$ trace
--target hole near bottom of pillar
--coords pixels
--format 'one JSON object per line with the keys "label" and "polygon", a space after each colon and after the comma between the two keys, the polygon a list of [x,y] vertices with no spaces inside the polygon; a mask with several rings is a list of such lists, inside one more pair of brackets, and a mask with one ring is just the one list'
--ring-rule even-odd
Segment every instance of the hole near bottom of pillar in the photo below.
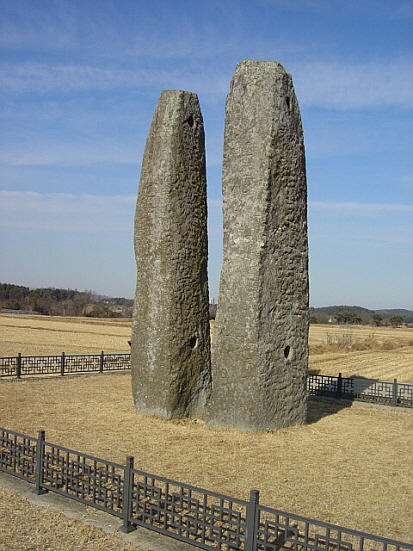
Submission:
{"label": "hole near bottom of pillar", "polygon": [[189,345],[192,350],[194,350],[196,348],[198,344],[198,340],[196,336],[192,336],[189,341]]}
{"label": "hole near bottom of pillar", "polygon": [[284,348],[284,356],[286,360],[291,360],[293,357],[293,352],[292,348],[288,345]]}

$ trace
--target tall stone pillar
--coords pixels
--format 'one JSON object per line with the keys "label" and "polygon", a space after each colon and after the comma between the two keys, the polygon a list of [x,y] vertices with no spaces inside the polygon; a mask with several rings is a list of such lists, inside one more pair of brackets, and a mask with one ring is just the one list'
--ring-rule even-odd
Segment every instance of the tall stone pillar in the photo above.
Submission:
{"label": "tall stone pillar", "polygon": [[132,374],[132,390],[136,411],[167,417],[201,416],[211,388],[209,324],[209,297],[207,275],[207,216],[204,130],[202,116],[196,94],[177,90],[164,90],[160,96],[149,133],[144,154],[135,217],[135,251],[137,266],[137,281],[133,316],[131,354]]}
{"label": "tall stone pillar", "polygon": [[245,61],[238,64],[227,96],[223,170],[224,253],[213,348],[213,387],[207,418],[208,425],[229,426],[247,430],[275,429],[304,422],[306,417],[306,379],[308,359],[308,267],[306,174],[303,135],[298,104],[294,91],[291,77],[278,62]]}

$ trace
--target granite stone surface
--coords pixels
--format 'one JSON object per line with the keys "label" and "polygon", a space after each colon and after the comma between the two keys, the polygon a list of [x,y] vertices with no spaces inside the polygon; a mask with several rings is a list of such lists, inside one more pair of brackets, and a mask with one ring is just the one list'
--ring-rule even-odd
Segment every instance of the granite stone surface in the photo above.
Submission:
{"label": "granite stone surface", "polygon": [[227,96],[223,168],[223,200],[224,250],[213,349],[213,387],[207,415],[207,423],[212,426],[228,426],[248,430],[262,430],[275,429],[304,422],[306,417],[306,380],[308,360],[308,275],[307,196],[305,154],[300,112],[291,77],[278,62],[245,61],[238,64]]}
{"label": "granite stone surface", "polygon": [[202,416],[211,387],[209,316],[209,298],[207,274],[207,211],[204,128],[202,115],[196,94],[179,90],[164,90],[159,98],[145,148],[136,208],[134,238],[137,269],[137,280],[132,327],[131,362],[132,370],[132,388],[136,411],[167,417]]}

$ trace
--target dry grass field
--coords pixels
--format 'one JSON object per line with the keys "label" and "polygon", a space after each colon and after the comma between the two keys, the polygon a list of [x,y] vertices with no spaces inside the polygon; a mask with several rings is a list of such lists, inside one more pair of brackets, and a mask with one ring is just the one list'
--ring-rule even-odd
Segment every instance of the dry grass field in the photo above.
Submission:
{"label": "dry grass field", "polygon": [[[413,383],[413,328],[401,328],[354,326],[346,327],[334,325],[311,325],[309,338],[310,350],[309,368],[312,372],[330,375],[355,376],[388,380],[396,378],[400,381]],[[0,315],[0,357],[15,355],[20,352],[24,355],[40,355],[70,353],[122,352],[130,350],[127,341],[131,339],[131,321],[123,319],[105,319],[8,315]]]}
{"label": "dry grass field", "polygon": [[116,319],[82,318],[15,315],[0,315],[0,332],[1,336],[0,349],[0,357],[15,355],[20,352],[24,355],[42,355],[66,353],[94,353],[102,351],[109,352],[125,352],[130,348],[127,342],[131,336],[131,321],[127,319]]}
{"label": "dry grass field", "polygon": [[362,326],[311,325],[309,341],[310,348],[309,367],[311,372],[329,375],[337,375],[340,371],[345,378],[354,376],[392,381],[396,377],[399,381],[413,383],[413,328],[376,327]]}
{"label": "dry grass field", "polygon": [[127,455],[134,455],[136,468],[247,500],[250,489],[260,489],[262,503],[282,510],[397,539],[413,542],[413,464],[411,457],[413,446],[413,411],[402,408],[397,409],[361,406],[344,407],[334,402],[310,402],[308,424],[278,431],[252,434],[230,429],[212,429],[204,426],[202,421],[166,420],[134,413],[129,373],[121,373],[46,379],[36,379],[0,381],[1,425],[31,435],[36,435],[38,429],[44,428],[49,441],[116,462],[123,462]]}
{"label": "dry grass field", "polygon": [[[413,410],[357,405],[346,407],[339,403],[309,401],[308,424],[273,432],[252,434],[228,429],[210,429],[202,421],[166,420],[134,413],[129,372],[59,378],[0,381],[0,426],[32,435],[44,427],[49,441],[116,462],[124,462],[126,455],[134,455],[136,468],[247,500],[250,489],[260,489],[262,503],[286,511],[360,530],[413,543]],[[348,329],[328,326],[312,326],[310,333],[310,368],[322,372],[353,374],[413,382],[413,362],[403,364],[405,356],[412,358],[412,330],[357,327]],[[2,340],[0,356],[13,355],[20,351],[23,355],[67,352],[126,351],[130,337],[130,321],[0,316]],[[36,549],[22,545],[19,549]]]}

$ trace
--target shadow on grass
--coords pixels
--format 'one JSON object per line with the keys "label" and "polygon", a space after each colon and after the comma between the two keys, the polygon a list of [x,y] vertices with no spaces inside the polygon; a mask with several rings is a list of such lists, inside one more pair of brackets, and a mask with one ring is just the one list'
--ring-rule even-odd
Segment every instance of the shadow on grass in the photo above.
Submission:
{"label": "shadow on grass", "polygon": [[326,397],[315,397],[311,396],[308,398],[307,409],[307,423],[310,424],[315,423],[325,417],[339,413],[342,410],[351,407],[352,401],[348,400],[339,400]]}

